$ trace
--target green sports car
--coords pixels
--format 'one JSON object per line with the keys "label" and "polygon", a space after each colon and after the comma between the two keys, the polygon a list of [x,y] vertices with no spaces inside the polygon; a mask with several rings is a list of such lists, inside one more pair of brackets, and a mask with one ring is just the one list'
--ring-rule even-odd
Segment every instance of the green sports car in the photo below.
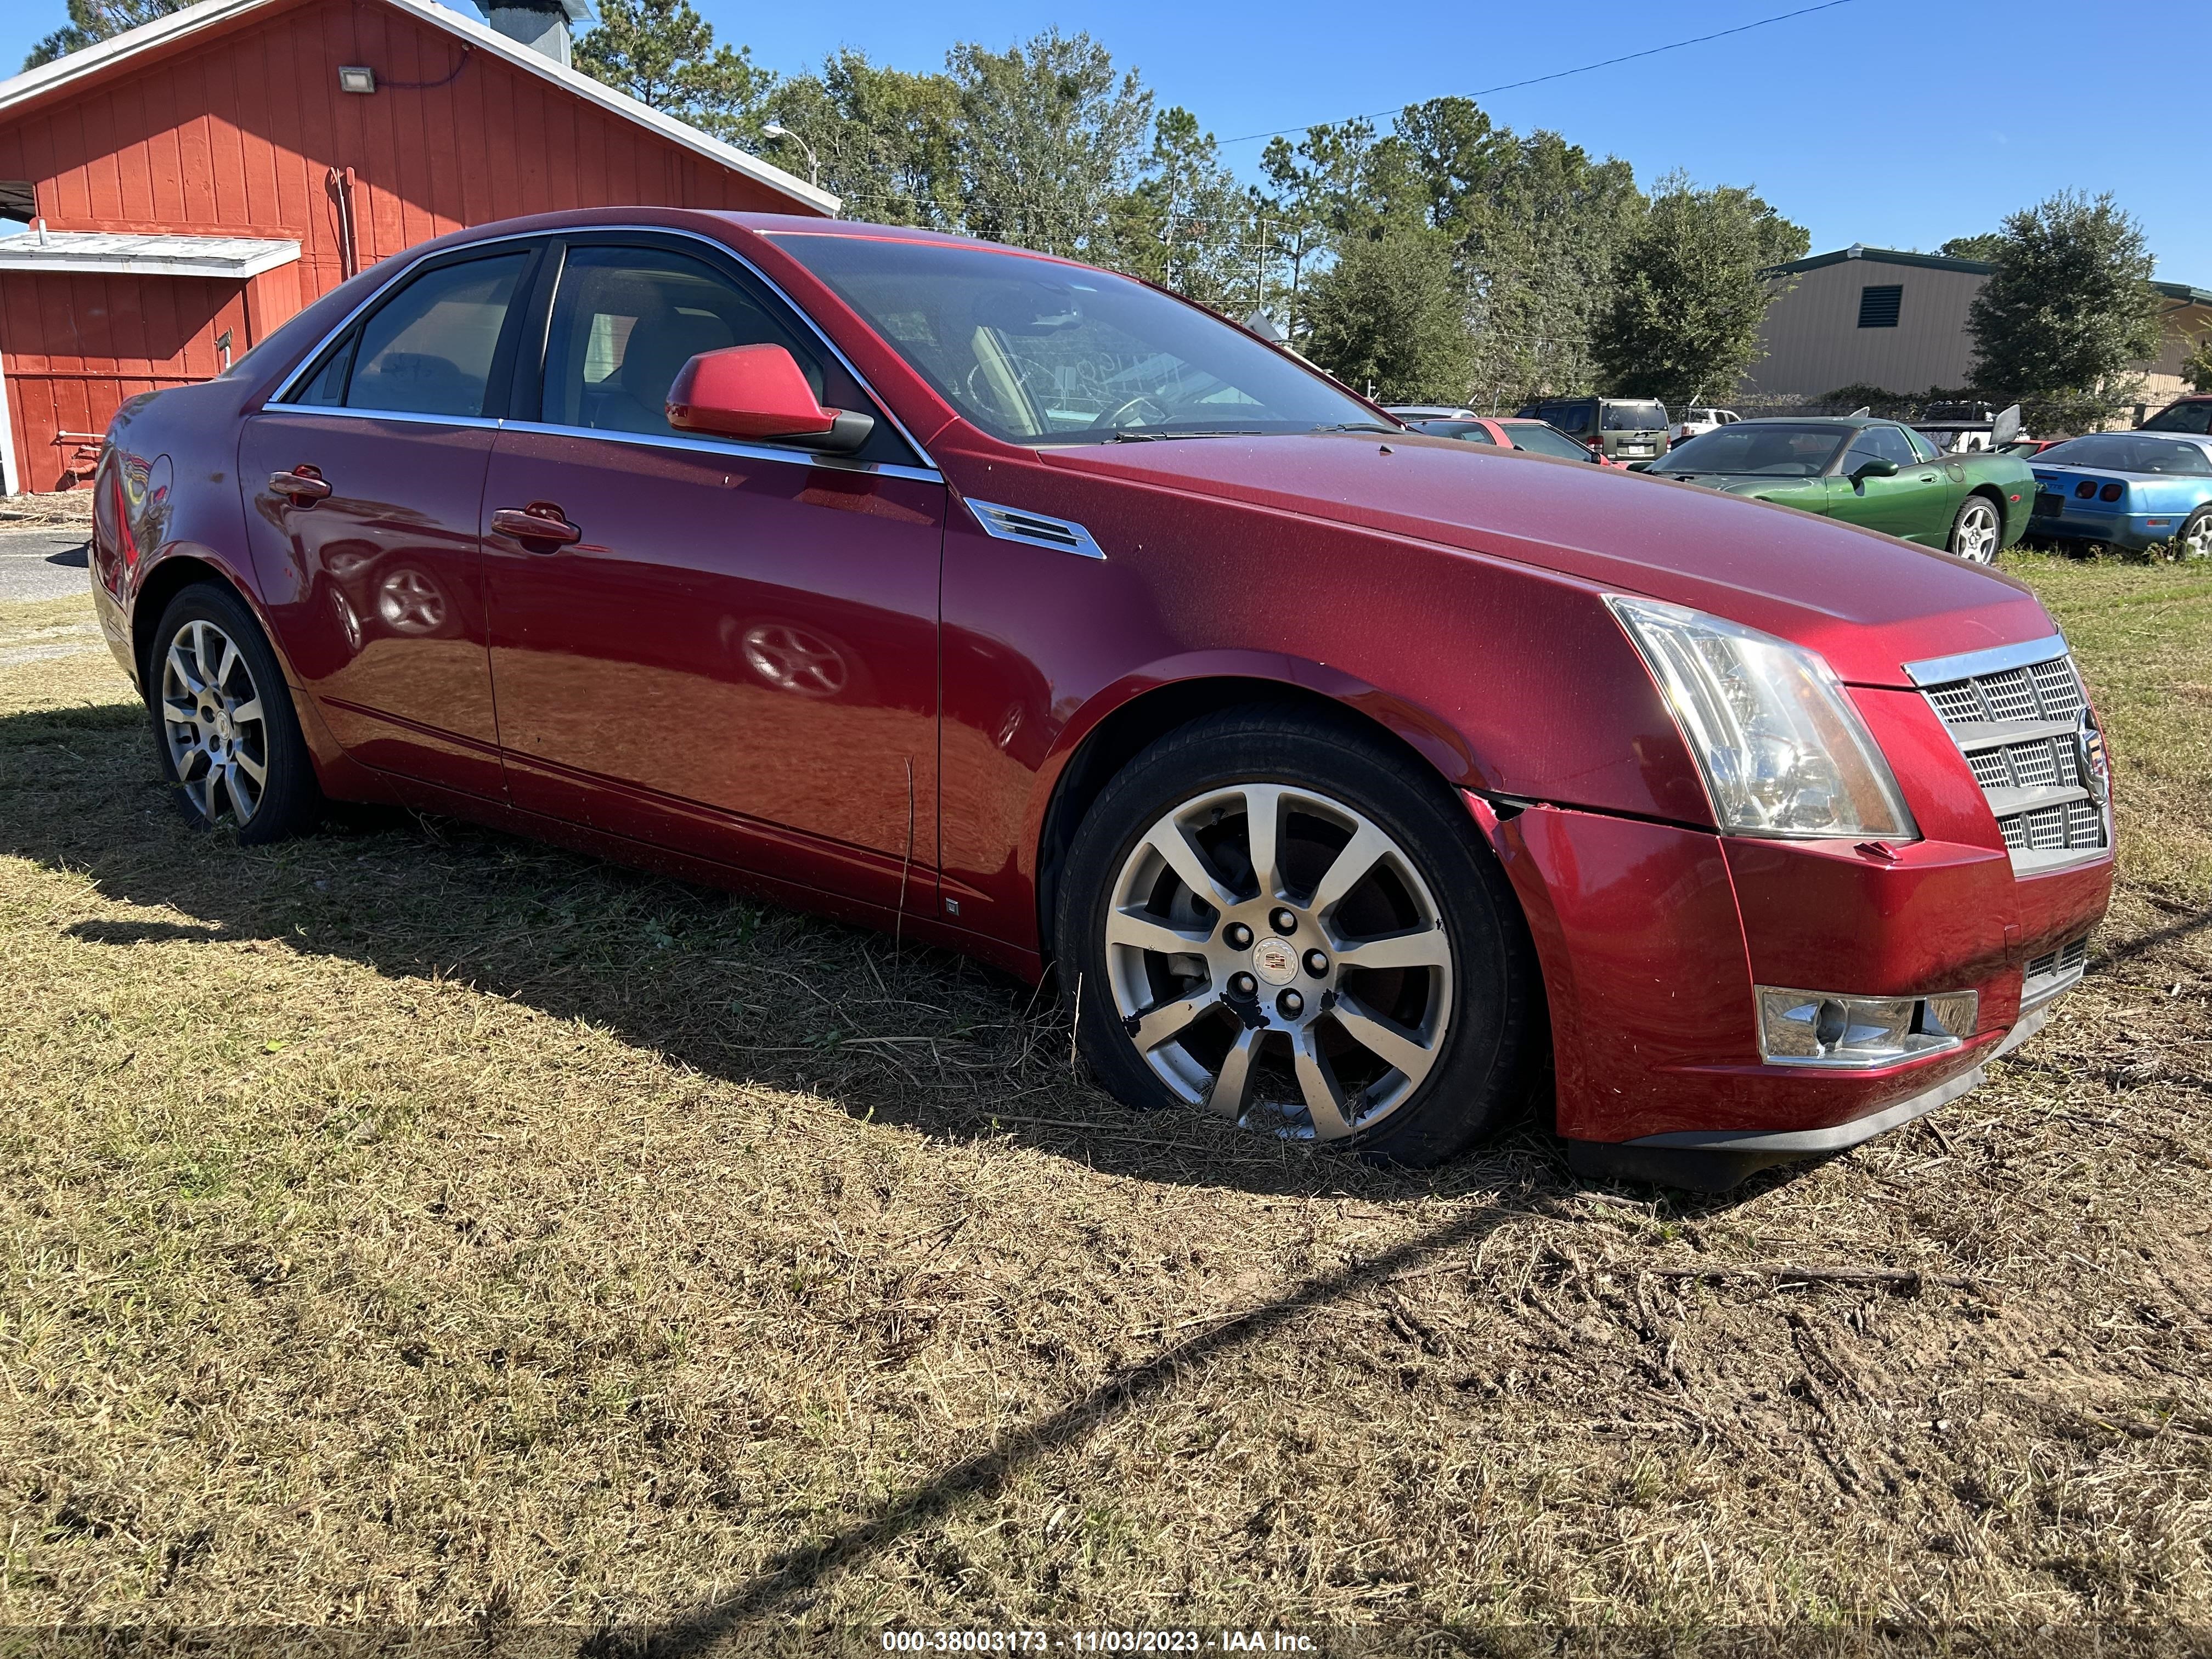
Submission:
{"label": "green sports car", "polygon": [[1802,508],[1986,563],[2025,533],[2036,493],[2034,475],[2025,459],[1992,452],[1941,455],[1923,435],[1898,422],[1854,416],[1843,418],[1776,418],[1746,420],[1708,432],[1677,446],[1648,469],[1651,475]]}

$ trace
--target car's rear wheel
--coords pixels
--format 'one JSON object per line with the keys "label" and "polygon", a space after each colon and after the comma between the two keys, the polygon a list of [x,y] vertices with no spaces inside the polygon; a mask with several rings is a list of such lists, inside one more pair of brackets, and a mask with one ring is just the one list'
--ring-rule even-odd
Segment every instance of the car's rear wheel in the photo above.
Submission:
{"label": "car's rear wheel", "polygon": [[1950,532],[1948,548],[1953,555],[1971,562],[1994,563],[2002,538],[2002,518],[1996,506],[1983,495],[1972,495],[1960,507]]}
{"label": "car's rear wheel", "polygon": [[157,627],[147,684],[155,716],[157,758],[187,817],[200,828],[232,827],[243,842],[272,842],[313,826],[323,805],[285,681],[253,616],[234,594],[210,582],[185,587],[172,600]]}
{"label": "car's rear wheel", "polygon": [[1078,1001],[1079,1042],[1103,1083],[1128,1103],[1205,1109],[1250,1129],[1425,1165],[1449,1157],[1504,1121],[1522,1100],[1542,1040],[1534,956],[1512,892],[1462,804],[1436,777],[1352,726],[1255,708],[1210,717],[1163,738],[1129,764],[1086,815],[1071,852],[1059,910],[1061,970]]}
{"label": "car's rear wheel", "polygon": [[2212,504],[2200,507],[2191,514],[2175,538],[2177,556],[2185,559],[2212,558]]}

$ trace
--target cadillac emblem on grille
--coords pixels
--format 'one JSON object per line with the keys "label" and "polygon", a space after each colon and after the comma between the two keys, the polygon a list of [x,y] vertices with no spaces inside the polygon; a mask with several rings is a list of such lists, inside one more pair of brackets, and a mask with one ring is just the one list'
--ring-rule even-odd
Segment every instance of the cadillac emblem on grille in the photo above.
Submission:
{"label": "cadillac emblem on grille", "polygon": [[2085,708],[2079,715],[2074,737],[2075,750],[2081,784],[2100,806],[2106,803],[2109,795],[2110,778],[2109,763],[2104,738],[2090,712]]}

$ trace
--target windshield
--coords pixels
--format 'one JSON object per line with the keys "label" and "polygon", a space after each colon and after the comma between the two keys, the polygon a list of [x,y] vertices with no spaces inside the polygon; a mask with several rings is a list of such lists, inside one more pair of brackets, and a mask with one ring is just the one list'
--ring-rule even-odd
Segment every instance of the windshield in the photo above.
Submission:
{"label": "windshield", "polygon": [[2212,399],[2174,404],[2144,422],[2141,429],[2146,431],[2187,433],[2199,434],[2212,434]]}
{"label": "windshield", "polygon": [[1303,432],[1345,425],[1395,431],[1328,380],[1200,308],[1112,273],[988,248],[793,232],[776,234],[777,244],[823,281],[964,416],[994,436],[1018,444],[1085,443],[1128,437]]}
{"label": "windshield", "polygon": [[2035,458],[2039,465],[2088,467],[2132,472],[2203,476],[2212,475],[2212,458],[2202,446],[2179,440],[2145,437],[2135,434],[2092,434],[2057,445]]}
{"label": "windshield", "polygon": [[1667,473],[1703,472],[1783,477],[1815,477],[1823,472],[1852,430],[1832,425],[1749,422],[1721,427],[1679,444],[1653,465],[1651,471]]}
{"label": "windshield", "polygon": [[1507,424],[1504,429],[1515,448],[1529,453],[1584,461],[1590,459],[1590,449],[1543,422],[1516,422]]}
{"label": "windshield", "polygon": [[1603,429],[1613,432],[1655,430],[1664,428],[1668,422],[1663,404],[1655,402],[1610,403],[1606,405],[1603,416]]}
{"label": "windshield", "polygon": [[1478,423],[1446,419],[1423,419],[1412,422],[1417,429],[1427,434],[1493,446],[1496,441],[1486,428]]}

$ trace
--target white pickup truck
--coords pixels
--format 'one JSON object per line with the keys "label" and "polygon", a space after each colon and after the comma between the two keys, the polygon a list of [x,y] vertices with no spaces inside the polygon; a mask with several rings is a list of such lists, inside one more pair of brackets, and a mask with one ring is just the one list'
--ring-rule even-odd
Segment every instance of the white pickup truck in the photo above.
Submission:
{"label": "white pickup truck", "polygon": [[1711,406],[1692,406],[1685,410],[1682,419],[1673,428],[1670,435],[1672,441],[1680,442],[1723,426],[1738,422],[1742,417],[1733,410]]}

